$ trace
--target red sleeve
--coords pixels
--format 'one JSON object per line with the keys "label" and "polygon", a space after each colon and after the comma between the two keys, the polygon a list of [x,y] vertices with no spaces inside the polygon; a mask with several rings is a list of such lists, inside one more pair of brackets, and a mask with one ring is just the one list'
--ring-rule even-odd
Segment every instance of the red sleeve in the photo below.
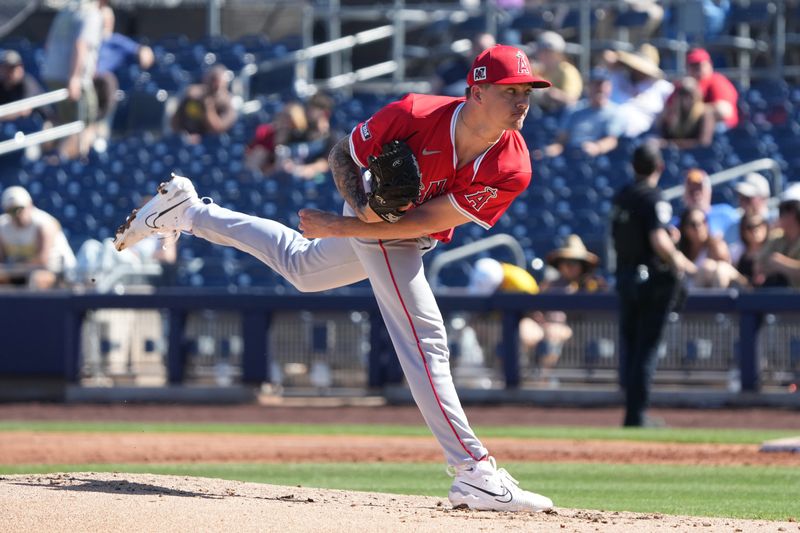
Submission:
{"label": "red sleeve", "polygon": [[452,205],[460,212],[487,230],[491,228],[504,213],[515,198],[528,187],[531,177],[531,172],[524,172],[520,171],[506,174],[495,179],[489,184],[475,180],[464,190],[452,192],[449,196]]}
{"label": "red sleeve", "polygon": [[732,83],[726,78],[720,75],[713,80],[708,89],[707,101],[712,102],[722,100],[730,102],[736,108],[738,98],[738,94]]}
{"label": "red sleeve", "polygon": [[385,106],[366,121],[359,124],[351,131],[349,142],[351,156],[356,163],[363,168],[367,167],[368,155],[378,156],[381,152],[384,144],[396,139],[404,139],[408,137],[407,129],[412,108],[412,97],[409,95],[401,99]]}

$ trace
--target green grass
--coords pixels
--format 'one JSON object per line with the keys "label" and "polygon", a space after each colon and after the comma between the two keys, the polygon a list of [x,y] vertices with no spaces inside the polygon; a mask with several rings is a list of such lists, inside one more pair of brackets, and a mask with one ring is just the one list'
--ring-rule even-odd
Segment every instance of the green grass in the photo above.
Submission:
{"label": "green grass", "polygon": [[[800,468],[663,466],[645,465],[558,464],[510,463],[505,465],[523,485],[552,497],[556,504],[563,507],[689,515],[782,520],[800,517]],[[450,482],[441,465],[375,463],[371,464],[276,464],[92,465],[0,466],[0,474],[61,472],[102,471],[188,475],[287,485],[297,485],[365,491],[439,496],[444,502]]]}
{"label": "green grass", "polygon": [[[430,436],[430,431],[425,426],[379,425],[270,424],[176,423],[102,422],[64,421],[0,421],[0,431],[124,432],[145,433],[213,433],[267,435],[354,435],[377,436]],[[501,437],[539,439],[575,439],[622,440],[652,442],[703,443],[759,444],[765,440],[799,435],[800,430],[705,429],[640,429],[576,427],[508,427],[488,426],[476,428],[477,435],[486,438]]]}

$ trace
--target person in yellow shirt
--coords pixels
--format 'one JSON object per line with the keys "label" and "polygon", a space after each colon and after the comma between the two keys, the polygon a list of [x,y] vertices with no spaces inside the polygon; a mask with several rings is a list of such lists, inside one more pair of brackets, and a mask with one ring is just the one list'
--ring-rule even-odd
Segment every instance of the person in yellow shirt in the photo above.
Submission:
{"label": "person in yellow shirt", "polygon": [[[483,258],[477,261],[471,275],[469,289],[470,293],[487,295],[498,292],[537,294],[541,291],[553,290],[578,291],[595,291],[605,287],[603,282],[591,274],[598,263],[597,257],[587,251],[579,237],[573,235],[569,237],[565,246],[548,254],[547,261],[559,274],[557,279],[545,282],[541,287],[536,280],[527,270],[515,265],[500,262],[490,258]],[[550,377],[552,368],[558,363],[564,344],[573,336],[572,328],[566,323],[566,315],[559,311],[542,312],[533,311],[522,318],[519,325],[520,342],[528,357],[530,366],[537,365],[539,381],[552,386],[558,382]]]}
{"label": "person in yellow shirt", "polygon": [[566,41],[558,34],[551,31],[545,31],[539,37],[536,44],[535,62],[531,66],[540,76],[551,82],[552,86],[548,90],[536,95],[535,99],[537,104],[547,111],[554,112],[573,106],[581,97],[583,90],[583,81],[579,70],[565,58]]}

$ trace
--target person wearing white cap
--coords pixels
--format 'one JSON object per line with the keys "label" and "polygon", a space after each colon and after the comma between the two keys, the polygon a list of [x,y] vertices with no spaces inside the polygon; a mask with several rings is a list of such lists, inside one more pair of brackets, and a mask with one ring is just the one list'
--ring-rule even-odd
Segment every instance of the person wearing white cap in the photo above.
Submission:
{"label": "person wearing white cap", "polygon": [[739,194],[739,204],[746,215],[756,215],[767,216],[768,212],[768,200],[770,196],[770,186],[768,180],[762,175],[755,172],[750,172],[733,188]]}
{"label": "person wearing white cap", "polygon": [[733,187],[738,196],[739,206],[742,213],[741,217],[729,225],[724,234],[724,239],[731,247],[732,256],[737,254],[741,243],[739,238],[740,230],[740,223],[743,218],[758,217],[766,221],[771,225],[777,218],[777,212],[771,213],[768,203],[771,194],[769,182],[763,175],[755,172],[749,172]]}
{"label": "person wearing white cap", "polygon": [[11,186],[4,190],[0,199],[4,213],[0,217],[0,283],[39,289],[51,288],[56,285],[65,270],[74,266],[75,258],[58,221],[47,213],[35,207],[27,190],[19,186]]}
{"label": "person wearing white cap", "polygon": [[754,267],[754,284],[765,287],[791,287],[795,289],[800,289],[800,184],[794,184],[784,191],[780,197],[779,214],[777,225],[781,233],[769,239],[756,260]]}

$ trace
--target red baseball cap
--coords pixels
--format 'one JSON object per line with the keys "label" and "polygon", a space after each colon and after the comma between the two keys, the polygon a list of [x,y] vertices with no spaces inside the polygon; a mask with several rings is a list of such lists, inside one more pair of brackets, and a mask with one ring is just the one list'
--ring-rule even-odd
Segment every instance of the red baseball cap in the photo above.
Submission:
{"label": "red baseball cap", "polygon": [[513,46],[501,45],[496,45],[485,50],[477,56],[467,77],[467,85],[472,86],[478,84],[519,84],[530,83],[535,89],[551,87],[551,82],[532,75],[528,57],[523,51]]}
{"label": "red baseball cap", "polygon": [[695,64],[708,61],[709,63],[711,60],[709,53],[704,49],[700,48],[694,48],[687,54],[686,58],[687,64]]}

